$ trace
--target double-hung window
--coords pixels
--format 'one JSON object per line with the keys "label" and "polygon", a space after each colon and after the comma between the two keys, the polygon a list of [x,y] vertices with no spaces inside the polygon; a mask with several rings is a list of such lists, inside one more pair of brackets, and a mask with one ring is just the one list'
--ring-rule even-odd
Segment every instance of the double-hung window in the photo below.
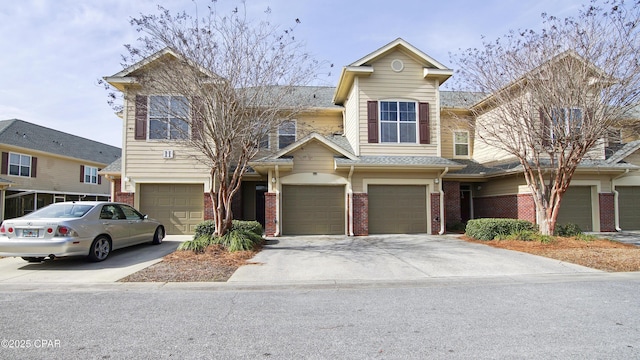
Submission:
{"label": "double-hung window", "polygon": [[454,131],[454,157],[469,157],[469,131]]}
{"label": "double-hung window", "polygon": [[552,121],[551,134],[551,138],[580,136],[582,124],[582,109],[576,107],[568,108],[553,108],[551,111]]}
{"label": "double-hung window", "polygon": [[189,125],[187,121],[189,114],[189,104],[187,98],[183,96],[149,96],[149,133],[148,138],[158,140],[177,140],[189,138]]}
{"label": "double-hung window", "polygon": [[296,140],[296,124],[295,120],[288,120],[283,122],[279,125],[278,132],[278,148],[282,149],[295,142]]}
{"label": "double-hung window", "polygon": [[84,177],[84,183],[93,184],[98,184],[98,168],[89,166],[84,166],[84,174],[83,179]]}
{"label": "double-hung window", "polygon": [[8,160],[8,174],[16,176],[30,177],[31,173],[32,157],[28,155],[24,155],[15,153],[10,153]]}
{"label": "double-hung window", "polygon": [[388,143],[416,143],[417,125],[417,120],[416,103],[403,101],[380,101],[380,136],[381,142]]}

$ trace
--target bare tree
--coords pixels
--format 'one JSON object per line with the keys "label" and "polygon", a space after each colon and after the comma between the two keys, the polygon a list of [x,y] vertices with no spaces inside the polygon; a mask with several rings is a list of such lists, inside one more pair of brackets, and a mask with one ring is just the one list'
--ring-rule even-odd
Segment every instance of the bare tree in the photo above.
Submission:
{"label": "bare tree", "polygon": [[124,60],[129,63],[154,57],[153,66],[135,76],[144,91],[170,95],[168,100],[150,104],[151,113],[164,105],[163,111],[170,114],[170,138],[191,150],[195,157],[209,168],[213,186],[210,193],[217,235],[223,235],[230,229],[233,216],[231,208],[232,198],[240,190],[242,176],[247,171],[247,162],[257,154],[261,141],[284,121],[293,118],[303,108],[296,88],[314,81],[321,65],[306,52],[303,45],[294,35],[294,27],[281,28],[266,21],[253,21],[248,18],[244,4],[225,15],[220,14],[213,1],[204,15],[174,14],[159,6],[159,14],[145,15],[132,19],[131,23],[142,35],[137,46],[125,45],[129,53]]}
{"label": "bare tree", "polygon": [[562,198],[579,163],[589,157],[611,128],[637,105],[640,99],[640,2],[626,3],[622,0],[607,1],[601,4],[595,0],[581,8],[576,17],[559,18],[542,13],[543,27],[541,31],[527,30],[510,31],[507,35],[492,42],[484,42],[480,49],[469,49],[453,58],[459,68],[456,79],[459,89],[489,94],[485,99],[471,108],[475,119],[475,142],[480,141],[503,154],[502,158],[515,157],[522,166],[527,184],[534,198],[538,223],[542,234],[553,234]]}

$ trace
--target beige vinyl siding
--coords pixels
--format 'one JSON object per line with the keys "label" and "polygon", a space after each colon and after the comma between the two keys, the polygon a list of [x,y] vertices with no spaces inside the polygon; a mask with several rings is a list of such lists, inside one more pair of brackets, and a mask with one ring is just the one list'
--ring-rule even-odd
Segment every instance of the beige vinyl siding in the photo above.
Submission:
{"label": "beige vinyl siding", "polygon": [[[132,183],[123,182],[126,191],[135,192],[133,184],[139,179],[163,181],[169,180],[177,182],[193,180],[195,178],[208,178],[208,168],[192,156],[198,153],[186,148],[176,141],[135,140],[135,92],[128,96],[126,111],[125,139],[123,163],[123,176],[131,179]],[[163,150],[174,150],[174,159],[163,159]]]}
{"label": "beige vinyl siding", "polygon": [[[437,133],[439,117],[439,111],[436,99],[437,84],[436,80],[426,80],[423,75],[423,66],[401,51],[395,51],[373,63],[374,73],[367,77],[362,77],[358,79],[359,99],[359,129],[360,155],[414,156],[418,155],[429,156],[438,156],[438,151],[437,141],[438,137]],[[430,106],[430,127],[431,143],[423,145],[417,144],[391,144],[385,143],[369,144],[367,134],[367,104],[368,100],[407,100],[419,102],[428,102]],[[391,62],[395,59],[403,60],[404,68],[402,72],[394,72],[391,68]]]}
{"label": "beige vinyl siding", "polygon": [[28,177],[8,175],[2,175],[4,178],[13,182],[10,189],[33,190],[45,190],[57,192],[72,192],[110,195],[110,185],[108,180],[103,177],[100,185],[96,184],[86,184],[80,181],[80,169],[81,165],[90,166],[100,169],[105,167],[109,164],[101,164],[49,155],[6,147],[2,147],[0,150],[7,153],[11,152],[36,157],[37,159],[36,178]]}
{"label": "beige vinyl siding", "polygon": [[[483,197],[491,196],[514,195],[512,194],[530,193],[526,184],[524,177],[520,175],[503,178],[493,179],[489,182],[483,183],[479,183],[473,186],[474,196]],[[477,189],[479,185],[481,189]]]}
{"label": "beige vinyl siding", "polygon": [[499,116],[498,111],[494,109],[477,117],[476,122],[478,125],[476,130],[477,134],[474,136],[476,140],[473,143],[472,153],[474,160],[481,163],[488,162],[505,160],[514,156],[494,146],[488,144],[482,140],[483,131],[481,123],[491,122]]}
{"label": "beige vinyl siding", "polygon": [[300,114],[297,118],[297,140],[313,132],[325,135],[330,135],[336,133],[343,133],[342,113],[337,111],[331,112],[313,112]]}
{"label": "beige vinyl siding", "polygon": [[629,163],[636,165],[640,165],[640,151],[637,151],[633,153],[625,158],[624,160]]}
{"label": "beige vinyl siding", "polygon": [[453,115],[441,115],[441,149],[442,157],[450,159],[454,158],[454,132],[459,131],[467,131],[469,135],[469,154],[468,158],[472,158],[473,152],[473,130],[467,119],[463,117],[458,118]]}
{"label": "beige vinyl siding", "polygon": [[365,192],[365,182],[377,179],[382,179],[389,180],[390,185],[396,183],[395,180],[408,184],[413,180],[416,180],[415,184],[421,184],[427,179],[432,179],[437,177],[437,173],[420,171],[412,172],[405,171],[393,172],[389,170],[371,171],[358,171],[357,168],[352,177],[352,188],[354,192]]}
{"label": "beige vinyl siding", "polygon": [[359,132],[358,109],[359,101],[357,87],[359,82],[357,77],[354,83],[354,85],[350,91],[349,96],[345,104],[345,135],[357,155],[359,155]]}
{"label": "beige vinyl siding", "polygon": [[291,154],[294,158],[294,165],[292,173],[308,173],[312,172],[333,173],[334,171],[334,157],[335,153],[317,141],[313,141],[308,143]]}

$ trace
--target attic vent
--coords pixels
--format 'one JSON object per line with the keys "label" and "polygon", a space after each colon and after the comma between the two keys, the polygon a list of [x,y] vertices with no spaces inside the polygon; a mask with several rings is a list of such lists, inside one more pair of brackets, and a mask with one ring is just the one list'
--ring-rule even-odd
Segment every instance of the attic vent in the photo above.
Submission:
{"label": "attic vent", "polygon": [[170,159],[174,157],[174,151],[172,150],[164,150],[163,153],[163,158],[168,159]]}
{"label": "attic vent", "polygon": [[404,68],[404,65],[402,60],[398,59],[394,59],[391,63],[391,67],[393,71],[397,72],[401,72]]}

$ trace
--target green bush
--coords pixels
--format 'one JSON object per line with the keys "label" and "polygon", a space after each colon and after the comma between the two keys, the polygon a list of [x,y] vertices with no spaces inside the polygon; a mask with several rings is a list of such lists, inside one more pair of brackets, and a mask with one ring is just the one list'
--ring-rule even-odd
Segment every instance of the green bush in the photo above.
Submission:
{"label": "green bush", "polygon": [[212,243],[213,237],[206,235],[200,235],[202,236],[196,237],[192,240],[186,241],[182,243],[178,246],[178,250],[192,251],[196,253],[204,253],[205,249]]}
{"label": "green bush", "polygon": [[251,221],[233,220],[232,223],[232,230],[239,230],[251,232],[257,235],[262,236],[262,235],[264,231],[262,226],[259,222],[255,221]]}
{"label": "green bush", "polygon": [[253,250],[256,246],[262,242],[262,236],[254,233],[254,232],[242,229],[233,229],[224,235],[218,238],[220,239],[222,245],[230,252],[241,251]]}
{"label": "green bush", "polygon": [[490,218],[486,218],[482,219],[477,219],[469,220],[466,227],[465,232],[466,235],[479,240],[492,240],[498,237],[505,237],[511,234],[520,233],[526,231],[537,231],[535,225],[528,221],[516,219]]}
{"label": "green bush", "polygon": [[209,236],[213,236],[213,235],[215,231],[215,224],[213,220],[207,220],[198,224],[195,229],[194,239],[200,237],[204,235]]}
{"label": "green bush", "polygon": [[573,223],[568,223],[566,224],[557,224],[555,230],[555,235],[565,237],[569,237],[576,236],[582,234],[582,231],[578,225]]}

